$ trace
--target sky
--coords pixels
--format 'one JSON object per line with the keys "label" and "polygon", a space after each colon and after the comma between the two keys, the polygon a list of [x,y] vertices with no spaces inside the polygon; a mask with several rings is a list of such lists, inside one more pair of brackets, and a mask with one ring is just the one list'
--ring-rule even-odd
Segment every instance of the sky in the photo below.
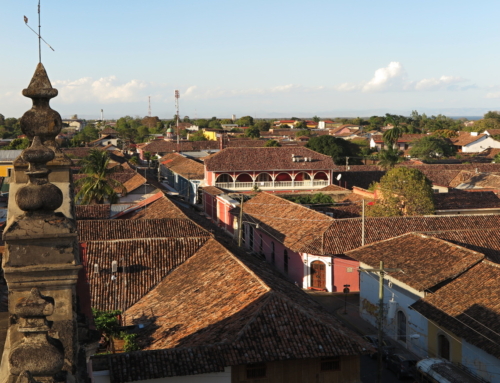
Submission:
{"label": "sky", "polygon": [[[41,0],[42,36],[56,51],[42,45],[42,59],[54,87],[60,91],[50,104],[65,117],[75,114],[82,118],[98,118],[102,108],[107,119],[128,115],[142,117],[148,114],[148,101],[151,96],[151,115],[170,119],[175,113],[174,89],[180,91],[180,115],[195,118],[203,118],[251,115],[258,118],[275,117],[352,117],[391,113],[409,115],[413,109],[430,115],[441,113],[451,116],[481,115],[487,111],[500,109],[500,51],[496,48],[500,36],[500,1],[422,0],[412,2],[397,0],[285,0],[215,0],[69,1]],[[0,113],[7,117],[19,117],[30,108],[31,101],[20,94],[27,87],[38,62],[38,38],[25,24],[22,16],[28,17],[28,25],[37,29],[37,0],[0,0]]]}

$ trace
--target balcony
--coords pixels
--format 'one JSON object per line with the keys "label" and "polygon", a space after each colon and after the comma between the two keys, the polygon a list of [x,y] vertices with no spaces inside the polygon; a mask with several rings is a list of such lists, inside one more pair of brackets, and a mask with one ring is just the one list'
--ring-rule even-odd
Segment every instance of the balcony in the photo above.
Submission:
{"label": "balcony", "polygon": [[257,187],[261,190],[307,190],[321,188],[329,185],[329,181],[325,180],[309,180],[307,181],[286,181],[244,182],[224,182],[216,183],[215,185],[217,188],[229,190],[251,190],[255,187]]}

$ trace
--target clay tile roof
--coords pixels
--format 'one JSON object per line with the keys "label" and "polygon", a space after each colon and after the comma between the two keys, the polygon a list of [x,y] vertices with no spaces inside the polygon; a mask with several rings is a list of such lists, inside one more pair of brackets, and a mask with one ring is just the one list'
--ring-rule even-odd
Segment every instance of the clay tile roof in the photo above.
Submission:
{"label": "clay tile roof", "polygon": [[154,219],[132,220],[129,219],[84,221],[84,220],[77,221],[77,225],[80,242],[99,241],[123,239],[146,238],[205,237],[209,237],[210,234],[192,221],[188,219],[171,218],[173,219]]}
{"label": "clay tile roof", "polygon": [[147,182],[145,178],[140,174],[135,172],[134,176],[127,180],[127,181],[123,182],[123,185],[126,189],[128,194],[129,193],[133,191],[143,185]]}
{"label": "clay tile roof", "polygon": [[491,188],[496,189],[500,188],[500,175],[496,174],[488,173],[478,173],[480,174],[475,174],[465,182],[464,181],[464,185],[459,184],[458,186],[468,188]]}
{"label": "clay tile roof", "polygon": [[263,147],[267,144],[267,140],[252,139],[228,139],[228,140],[225,145],[225,147]]}
{"label": "clay tile roof", "polygon": [[[212,150],[218,150],[220,145],[218,141],[181,141],[179,144],[180,151],[191,151]],[[161,140],[156,140],[149,143],[142,148],[143,151],[154,153],[164,153],[173,152],[177,151],[177,143],[173,141],[167,141],[160,139]]]}
{"label": "clay tile roof", "polygon": [[444,281],[457,276],[479,262],[484,258],[483,254],[456,245],[443,240],[417,233],[410,233],[371,244],[345,253],[348,256],[372,267],[377,267],[380,261],[384,261],[384,268],[400,268],[403,272],[390,272],[392,277],[419,291],[423,291],[431,288]]}
{"label": "clay tile roof", "polygon": [[352,192],[350,190],[337,185],[332,184],[317,190],[315,191],[320,192],[339,192],[348,193]]}
{"label": "clay tile roof", "polygon": [[207,193],[211,195],[218,195],[225,194],[225,192],[213,186],[204,186],[206,187],[202,187],[202,190]]}
{"label": "clay tile roof", "polygon": [[468,132],[459,132],[459,136],[450,138],[450,141],[456,146],[464,146],[474,142],[478,140],[483,137],[488,136],[484,134],[478,134],[477,136],[473,136]]}
{"label": "clay tile roof", "polygon": [[447,230],[428,232],[423,232],[423,234],[436,237],[469,249],[482,253],[490,260],[497,263],[500,263],[500,229],[494,228],[496,229],[483,229]]}
{"label": "clay tile roof", "polygon": [[488,134],[492,136],[495,135],[500,135],[500,129],[487,129],[487,132],[490,133]]}
{"label": "clay tile roof", "polygon": [[211,239],[191,257],[164,279],[151,291],[126,311],[124,316],[126,324],[144,323],[146,327],[138,332],[138,343],[143,349],[150,350],[207,346],[211,345],[228,346],[219,351],[225,366],[238,365],[257,362],[329,356],[356,355],[362,352],[362,344],[354,334],[340,326],[338,322],[304,292],[281,277],[267,266],[246,256],[237,256],[231,253],[215,240]]}
{"label": "clay tile roof", "polygon": [[167,197],[163,196],[162,198],[156,199],[151,203],[147,204],[143,204],[144,201],[138,204],[140,209],[141,210],[126,211],[120,218],[136,220],[139,219],[151,219],[174,218],[187,218],[185,214]]}
{"label": "clay tile roof", "polygon": [[89,155],[90,151],[94,149],[93,148],[87,147],[76,147],[74,148],[60,148],[61,151],[66,155],[71,158],[81,159]]}
{"label": "clay tile roof", "polygon": [[[294,251],[298,251],[306,243],[310,241],[327,229],[334,219],[295,203],[273,195],[266,192],[262,192],[244,204],[243,211],[244,209],[245,220],[259,224],[259,229],[283,244],[288,248]],[[240,208],[234,208],[232,214],[238,214]]]}
{"label": "clay tile roof", "polygon": [[[191,257],[208,239],[208,237],[195,237],[191,238],[162,238],[95,241],[96,242],[81,243],[83,263],[90,286],[91,300],[92,307],[102,310],[126,310],[144,296],[174,269]],[[118,261],[118,272],[112,273],[112,261]],[[113,274],[117,280],[110,279]]]}
{"label": "clay tile roof", "polygon": [[110,219],[110,211],[111,205],[107,204],[102,204],[98,205],[75,205],[76,220],[89,220],[106,219]]}
{"label": "clay tile roof", "polygon": [[196,161],[187,158],[179,154],[175,153],[171,153],[166,155],[160,159],[160,163],[171,171],[180,175],[185,179],[194,180],[200,180],[204,179],[204,165]]}
{"label": "clay tile roof", "polygon": [[[418,231],[431,231],[477,229],[492,229],[500,226],[500,215],[444,215],[442,216],[418,216],[396,217],[385,217],[379,218],[369,217],[365,219],[365,244],[369,244],[401,235],[406,233]],[[301,251],[311,254],[343,254],[348,251],[361,247],[361,229],[362,223],[360,218],[351,218],[353,219],[334,220],[330,227],[308,244],[305,244]]]}
{"label": "clay tile roof", "polygon": [[[297,147],[279,147],[257,148],[227,148],[205,159],[205,163],[207,171],[240,171],[263,170],[316,170],[331,169],[334,164],[330,156],[323,155],[304,147],[295,146]],[[293,162],[292,155],[312,158],[312,162],[299,161],[301,162]]]}
{"label": "clay tile roof", "polygon": [[109,135],[113,134],[114,135],[118,135],[119,133],[119,132],[115,130],[110,127],[106,127],[106,128],[100,131],[99,134],[103,135]]}
{"label": "clay tile roof", "polygon": [[[478,154],[477,153],[477,157],[481,157],[490,159],[494,159],[500,152],[500,148],[488,148],[486,149]],[[499,130],[499,135],[500,133],[500,128]]]}
{"label": "clay tile roof", "polygon": [[449,187],[452,181],[460,172],[460,170],[444,170],[434,169],[430,167],[417,168],[431,181],[433,185]]}
{"label": "clay tile roof", "polygon": [[434,194],[435,210],[462,209],[477,209],[500,208],[500,200],[494,192],[490,191],[483,191],[479,192],[461,192],[439,193]]}
{"label": "clay tile roof", "polygon": [[500,359],[500,270],[499,265],[487,261],[483,261],[453,281],[427,297],[416,302],[410,307],[422,315],[471,344]]}

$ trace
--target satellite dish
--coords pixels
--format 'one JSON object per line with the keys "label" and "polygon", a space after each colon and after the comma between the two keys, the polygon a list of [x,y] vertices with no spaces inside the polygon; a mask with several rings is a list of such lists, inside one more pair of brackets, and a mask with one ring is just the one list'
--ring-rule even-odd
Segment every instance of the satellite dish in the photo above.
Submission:
{"label": "satellite dish", "polygon": [[341,178],[342,174],[338,174],[338,175],[336,178],[338,182]]}

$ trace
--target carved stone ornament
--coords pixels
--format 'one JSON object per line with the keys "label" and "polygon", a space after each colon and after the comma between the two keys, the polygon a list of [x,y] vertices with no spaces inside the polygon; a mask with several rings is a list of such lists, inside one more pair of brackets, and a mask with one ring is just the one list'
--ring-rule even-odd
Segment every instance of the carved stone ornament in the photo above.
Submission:
{"label": "carved stone ornament", "polygon": [[14,375],[19,376],[18,380],[25,380],[30,381],[31,375],[36,381],[48,382],[52,382],[54,375],[61,371],[64,364],[64,357],[63,352],[60,347],[56,347],[56,341],[47,335],[50,327],[46,317],[52,314],[54,309],[54,305],[49,298],[42,296],[37,288],[33,288],[30,293],[29,297],[21,299],[15,307],[15,313],[19,318],[18,331],[24,334],[24,338],[13,346],[9,356],[10,372]]}
{"label": "carved stone ornament", "polygon": [[59,113],[51,109],[48,101],[59,93],[52,87],[43,64],[39,63],[28,88],[23,90],[23,95],[33,99],[33,107],[21,117],[21,129],[32,142],[31,146],[23,151],[21,158],[29,164],[27,174],[29,178],[28,184],[19,189],[16,195],[16,202],[20,209],[29,213],[37,212],[42,213],[50,213],[60,207],[63,201],[63,195],[60,189],[48,181],[49,170],[45,164],[54,159],[55,137],[61,131],[62,123]]}

